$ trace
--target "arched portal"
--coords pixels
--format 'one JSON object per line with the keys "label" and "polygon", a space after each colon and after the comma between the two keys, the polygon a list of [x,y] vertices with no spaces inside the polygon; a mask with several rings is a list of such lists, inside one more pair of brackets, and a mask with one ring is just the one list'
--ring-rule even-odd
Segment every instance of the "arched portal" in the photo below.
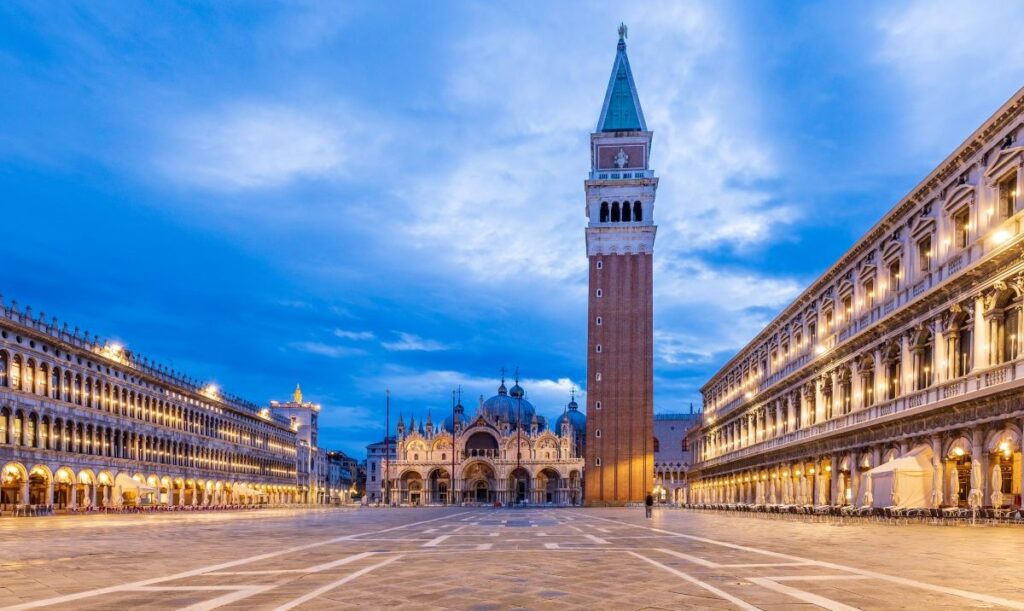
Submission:
{"label": "arched portal", "polygon": [[408,471],[400,477],[399,495],[400,493],[399,504],[421,505],[424,501],[424,484],[422,476],[418,472],[412,471]]}
{"label": "arched portal", "polygon": [[495,499],[495,474],[493,468],[488,464],[482,461],[476,461],[463,469],[461,477],[463,502],[476,503],[494,503]]}
{"label": "arched portal", "polygon": [[451,484],[449,472],[445,469],[441,468],[436,468],[431,471],[428,476],[428,503],[435,504],[447,504],[451,501],[449,493]]}
{"label": "arched portal", "polygon": [[541,470],[538,476],[538,494],[541,495],[540,502],[550,504],[560,504],[564,503],[561,492],[561,479],[556,471],[552,468],[546,468]]}
{"label": "arched portal", "polygon": [[467,457],[479,457],[498,458],[499,446],[497,439],[492,435],[486,432],[478,431],[470,436],[467,440],[465,448],[465,453]]}
{"label": "arched portal", "polygon": [[516,504],[528,502],[531,489],[531,478],[527,470],[520,467],[512,471],[508,479],[508,483],[509,501]]}
{"label": "arched portal", "polygon": [[27,504],[28,500],[25,496],[25,490],[28,479],[28,474],[23,464],[11,462],[6,464],[0,472],[0,505],[7,506],[20,505]]}

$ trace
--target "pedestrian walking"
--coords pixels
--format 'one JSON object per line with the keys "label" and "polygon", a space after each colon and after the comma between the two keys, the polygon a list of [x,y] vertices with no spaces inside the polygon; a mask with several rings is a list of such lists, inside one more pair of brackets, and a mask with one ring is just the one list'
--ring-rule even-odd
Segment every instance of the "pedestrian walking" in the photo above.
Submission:
{"label": "pedestrian walking", "polygon": [[652,512],[654,501],[653,494],[647,493],[645,500],[645,512],[646,518],[652,518]]}

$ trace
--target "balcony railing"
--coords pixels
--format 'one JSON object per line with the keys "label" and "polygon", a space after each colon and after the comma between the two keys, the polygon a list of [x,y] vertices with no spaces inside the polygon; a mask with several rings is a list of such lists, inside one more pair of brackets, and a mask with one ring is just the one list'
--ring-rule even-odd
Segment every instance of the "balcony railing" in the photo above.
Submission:
{"label": "balcony railing", "polygon": [[1009,384],[1024,376],[1024,357],[1016,361],[976,370],[957,379],[934,385],[924,390],[914,392],[822,422],[807,426],[797,430],[698,462],[694,468],[708,468],[767,452],[817,437],[821,437],[835,432],[858,427],[873,421],[901,414],[910,410],[923,411],[940,402],[981,391],[998,385]]}

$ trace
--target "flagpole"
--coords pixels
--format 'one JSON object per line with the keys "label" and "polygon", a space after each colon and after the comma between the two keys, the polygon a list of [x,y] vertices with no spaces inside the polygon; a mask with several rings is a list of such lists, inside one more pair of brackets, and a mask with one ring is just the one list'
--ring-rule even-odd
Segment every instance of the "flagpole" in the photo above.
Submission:
{"label": "flagpole", "polygon": [[456,441],[455,436],[456,422],[456,410],[455,391],[453,391],[452,410],[452,427],[451,431],[452,441],[452,462],[451,466],[449,490],[450,504],[454,505],[455,499],[455,465]]}
{"label": "flagpole", "polygon": [[384,503],[386,507],[390,504],[389,491],[389,463],[390,445],[389,441],[390,423],[390,390],[386,388],[386,418],[385,441],[385,451],[384,492],[385,490]]}

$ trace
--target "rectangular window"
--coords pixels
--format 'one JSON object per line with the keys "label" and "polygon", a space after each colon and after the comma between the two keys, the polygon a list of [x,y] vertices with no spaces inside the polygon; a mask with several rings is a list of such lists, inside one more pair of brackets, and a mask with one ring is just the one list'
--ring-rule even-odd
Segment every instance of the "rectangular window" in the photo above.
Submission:
{"label": "rectangular window", "polygon": [[960,249],[964,248],[968,245],[970,225],[969,222],[969,208],[964,208],[955,214],[953,218],[955,246]]}
{"label": "rectangular window", "polygon": [[1013,216],[1016,210],[1017,200],[1017,176],[1016,172],[1012,172],[1007,176],[1000,180],[997,186],[998,194],[998,202],[1000,217],[1004,219]]}
{"label": "rectangular window", "polygon": [[1017,355],[1017,332],[1019,324],[1019,316],[1021,311],[1018,307],[1014,307],[1004,312],[1003,331],[1003,357],[1002,361],[1005,362],[1016,359]]}
{"label": "rectangular window", "polygon": [[842,307],[843,313],[845,320],[849,321],[852,317],[853,313],[853,304],[851,295],[848,295],[842,298]]}
{"label": "rectangular window", "polygon": [[960,376],[964,375],[971,371],[973,365],[972,360],[972,350],[973,334],[968,324],[960,329],[957,348],[957,375]]}
{"label": "rectangular window", "polygon": [[899,394],[900,390],[899,385],[900,385],[901,369],[899,361],[895,360],[887,364],[887,376],[888,380],[887,393],[887,399],[895,399]]}
{"label": "rectangular window", "polygon": [[862,375],[863,394],[863,407],[868,407],[874,404],[874,392],[875,378],[873,370],[869,370]]}
{"label": "rectangular window", "polygon": [[865,295],[864,300],[865,307],[868,309],[872,308],[874,305],[875,294],[874,287],[874,280],[869,280],[864,283],[863,287]]}
{"label": "rectangular window", "polygon": [[900,289],[901,271],[900,261],[898,259],[890,263],[888,271],[889,278],[888,279],[888,284],[890,291],[895,293]]}
{"label": "rectangular window", "polygon": [[929,235],[918,242],[918,251],[919,269],[925,272],[930,271],[932,255],[932,241]]}
{"label": "rectangular window", "polygon": [[917,390],[922,390],[931,386],[932,380],[931,365],[933,358],[933,353],[932,344],[928,343],[923,346],[919,355],[919,364],[917,386]]}

